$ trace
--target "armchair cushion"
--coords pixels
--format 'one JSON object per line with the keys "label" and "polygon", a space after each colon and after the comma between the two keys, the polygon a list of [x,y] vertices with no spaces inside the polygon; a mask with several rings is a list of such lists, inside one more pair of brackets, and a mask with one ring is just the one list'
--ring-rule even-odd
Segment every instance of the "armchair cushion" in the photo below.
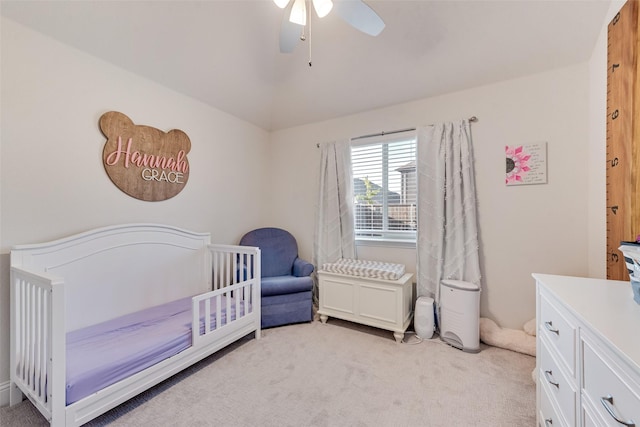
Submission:
{"label": "armchair cushion", "polygon": [[268,277],[262,278],[261,285],[261,297],[296,293],[308,291],[312,291],[313,283],[311,277],[307,276],[303,277],[287,276],[278,276],[274,277]]}

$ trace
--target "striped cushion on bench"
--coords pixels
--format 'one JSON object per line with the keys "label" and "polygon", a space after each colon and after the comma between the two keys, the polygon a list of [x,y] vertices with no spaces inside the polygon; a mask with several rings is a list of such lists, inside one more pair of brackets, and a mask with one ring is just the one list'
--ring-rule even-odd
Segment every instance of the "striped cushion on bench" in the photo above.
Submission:
{"label": "striped cushion on bench", "polygon": [[405,274],[405,266],[401,264],[397,264],[384,262],[364,260],[348,259],[341,259],[336,262],[323,264],[322,271],[339,274],[355,276],[388,280],[397,280]]}

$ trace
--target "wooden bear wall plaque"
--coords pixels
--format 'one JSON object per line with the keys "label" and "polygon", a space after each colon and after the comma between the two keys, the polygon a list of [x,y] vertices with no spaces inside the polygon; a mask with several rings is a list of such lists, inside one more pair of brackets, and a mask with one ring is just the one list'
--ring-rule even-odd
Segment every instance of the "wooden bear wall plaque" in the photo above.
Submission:
{"label": "wooden bear wall plaque", "polygon": [[189,174],[189,163],[187,157],[192,144],[185,132],[176,129],[165,132],[149,126],[137,125],[125,115],[119,112],[111,111],[102,115],[99,121],[100,129],[107,139],[103,152],[103,164],[108,175],[114,184],[125,193],[137,199],[148,201],[162,201],[173,197],[182,191],[188,180]]}

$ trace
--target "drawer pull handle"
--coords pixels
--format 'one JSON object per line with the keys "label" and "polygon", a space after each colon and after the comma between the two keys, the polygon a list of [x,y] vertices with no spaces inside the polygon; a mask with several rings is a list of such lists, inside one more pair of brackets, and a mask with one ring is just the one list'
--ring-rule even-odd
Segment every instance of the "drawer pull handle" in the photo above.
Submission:
{"label": "drawer pull handle", "polygon": [[549,383],[557,388],[559,388],[559,383],[552,380],[552,371],[550,370],[545,370],[544,373],[545,377],[548,382]]}
{"label": "drawer pull handle", "polygon": [[600,400],[603,405],[609,414],[614,420],[623,425],[629,427],[635,427],[635,424],[633,420],[625,421],[620,419],[615,413],[611,405],[613,405],[613,398],[610,394],[605,397],[602,397]]}
{"label": "drawer pull handle", "polygon": [[553,327],[552,321],[546,321],[544,324],[546,329],[551,332],[556,334],[559,335],[559,330]]}
{"label": "drawer pull handle", "polygon": [[544,420],[545,424],[545,427],[548,427],[553,425],[553,422],[551,418],[549,418]]}

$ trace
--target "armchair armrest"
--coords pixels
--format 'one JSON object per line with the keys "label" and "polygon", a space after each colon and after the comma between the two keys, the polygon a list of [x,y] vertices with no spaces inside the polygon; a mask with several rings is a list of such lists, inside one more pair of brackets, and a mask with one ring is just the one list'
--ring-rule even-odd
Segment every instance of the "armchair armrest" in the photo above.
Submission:
{"label": "armchair armrest", "polygon": [[309,262],[304,260],[300,258],[295,258],[293,266],[293,275],[297,277],[301,277],[310,276],[314,270],[314,265]]}

